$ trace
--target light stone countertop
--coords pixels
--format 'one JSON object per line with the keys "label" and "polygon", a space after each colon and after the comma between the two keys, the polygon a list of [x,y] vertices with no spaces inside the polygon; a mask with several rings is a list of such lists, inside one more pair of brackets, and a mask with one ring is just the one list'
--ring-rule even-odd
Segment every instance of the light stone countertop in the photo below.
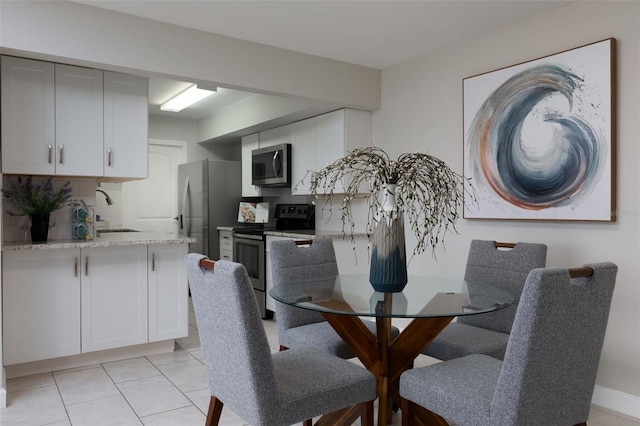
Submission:
{"label": "light stone countertop", "polygon": [[50,240],[45,243],[40,243],[34,244],[30,242],[2,242],[2,251],[35,250],[74,248],[103,247],[145,245],[178,244],[197,242],[197,238],[176,236],[176,235],[158,232],[116,232],[114,233],[103,233],[98,237],[93,240],[86,241],[78,240]]}
{"label": "light stone countertop", "polygon": [[[309,230],[304,229],[300,230],[277,230],[271,229],[263,231],[266,236],[273,236],[290,238],[303,239],[322,237],[327,237],[335,239],[343,239],[343,233],[341,231],[323,230],[319,230],[315,229]],[[234,231],[234,226],[218,226],[216,229],[220,231]],[[362,232],[363,233],[355,233],[353,237],[366,237],[366,233]],[[346,235],[344,239],[349,239],[350,235]]]}
{"label": "light stone countertop", "polygon": [[[306,238],[310,238],[327,237],[335,239],[343,239],[343,234],[341,231],[315,230],[271,230],[269,231],[265,231],[265,236],[275,236],[291,238],[298,238],[302,239]],[[355,233],[354,236],[357,237],[366,237],[366,233]],[[351,237],[347,234],[344,238],[348,239]]]}

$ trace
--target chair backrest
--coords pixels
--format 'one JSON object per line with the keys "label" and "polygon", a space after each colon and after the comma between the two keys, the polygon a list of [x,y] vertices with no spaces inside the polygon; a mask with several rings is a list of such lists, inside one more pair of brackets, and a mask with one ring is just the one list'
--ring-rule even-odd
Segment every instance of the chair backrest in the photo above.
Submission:
{"label": "chair backrest", "polygon": [[264,416],[268,416],[269,408],[277,404],[278,396],[275,374],[271,358],[271,351],[260,316],[256,299],[246,269],[240,264],[222,260],[216,262],[214,270],[202,268],[198,262],[206,256],[198,254],[188,254],[185,258],[192,298],[202,349],[204,354],[210,392],[232,410],[240,415],[251,424],[263,424]]}
{"label": "chair backrest", "polygon": [[603,344],[618,266],[609,262],[586,265],[594,270],[592,277],[570,278],[568,269],[554,268],[536,269],[529,274],[510,336],[491,409],[491,425],[535,424],[540,425],[561,424],[572,425],[587,421],[600,356]]}
{"label": "chair backrest", "polygon": [[521,293],[528,275],[532,269],[545,267],[546,263],[547,246],[543,244],[518,242],[513,248],[509,249],[498,248],[496,241],[472,240],[470,246],[464,278],[468,283],[486,283],[511,293],[514,298],[514,303],[508,307],[495,312],[480,315],[462,316],[457,319],[458,322],[470,325],[504,333],[510,333],[514,319]]}
{"label": "chair backrest", "polygon": [[[288,282],[302,282],[321,279],[330,279],[338,276],[338,268],[332,238],[315,238],[309,246],[297,246],[294,240],[281,240],[273,241],[269,247],[272,271],[272,278],[274,286],[284,285]],[[324,317],[318,312],[292,307],[276,301],[276,316],[278,329],[282,331],[303,325],[324,321]]]}

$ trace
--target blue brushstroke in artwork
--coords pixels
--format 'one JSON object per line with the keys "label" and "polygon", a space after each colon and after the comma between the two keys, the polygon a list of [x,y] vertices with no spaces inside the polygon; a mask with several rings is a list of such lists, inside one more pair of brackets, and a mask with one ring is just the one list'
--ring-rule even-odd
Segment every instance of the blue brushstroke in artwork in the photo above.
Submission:
{"label": "blue brushstroke in artwork", "polygon": [[504,83],[487,98],[476,115],[470,129],[471,153],[474,160],[473,168],[501,198],[518,207],[536,210],[573,203],[579,195],[587,192],[599,174],[603,144],[590,124],[580,117],[574,115],[564,116],[557,112],[548,112],[543,115],[544,122],[554,126],[550,150],[542,155],[523,143],[522,132],[525,120],[539,103],[555,94],[562,94],[572,108],[574,92],[583,84],[578,76],[556,65],[542,65],[528,69],[513,76]]}

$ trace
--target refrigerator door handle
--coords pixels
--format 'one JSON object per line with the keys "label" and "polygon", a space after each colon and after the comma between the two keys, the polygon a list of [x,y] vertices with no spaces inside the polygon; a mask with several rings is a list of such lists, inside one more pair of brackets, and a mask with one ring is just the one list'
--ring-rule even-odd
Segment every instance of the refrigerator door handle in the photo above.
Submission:
{"label": "refrigerator door handle", "polygon": [[185,179],[183,195],[182,206],[182,212],[180,212],[180,219],[179,223],[180,229],[184,229],[184,235],[188,237],[189,235],[189,219],[188,221],[189,215],[187,202],[189,201],[189,175]]}

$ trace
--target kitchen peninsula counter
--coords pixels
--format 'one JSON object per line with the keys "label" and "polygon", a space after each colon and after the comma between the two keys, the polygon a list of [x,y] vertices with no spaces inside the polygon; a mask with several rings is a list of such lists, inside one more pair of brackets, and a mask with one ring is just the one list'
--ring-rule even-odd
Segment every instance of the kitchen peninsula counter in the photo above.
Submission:
{"label": "kitchen peninsula counter", "polygon": [[77,240],[50,240],[46,243],[16,242],[2,242],[2,252],[11,251],[45,250],[52,249],[81,248],[98,247],[132,246],[141,245],[163,245],[193,243],[197,241],[194,237],[182,237],[171,234],[156,232],[116,232],[104,233],[92,240],[87,241]]}
{"label": "kitchen peninsula counter", "polygon": [[198,240],[161,232],[142,232],[106,232],[90,241],[54,239],[38,244],[18,241],[2,243],[2,263],[3,365],[9,378],[173,351],[175,347],[174,339],[188,336],[188,284],[184,258],[188,251],[188,244]]}

